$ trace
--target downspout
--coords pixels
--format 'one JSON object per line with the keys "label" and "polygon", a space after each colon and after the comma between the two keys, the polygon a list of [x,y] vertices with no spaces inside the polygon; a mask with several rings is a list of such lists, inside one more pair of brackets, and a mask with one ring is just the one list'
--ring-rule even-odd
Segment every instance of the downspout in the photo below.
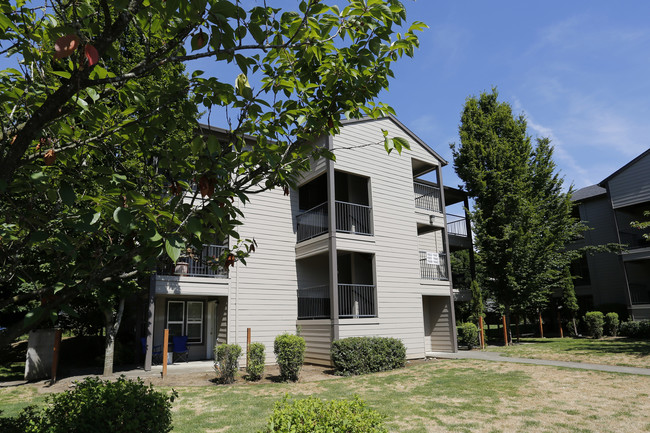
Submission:
{"label": "downspout", "polygon": [[[334,161],[328,159],[326,162],[327,180],[328,210],[328,241],[329,263],[329,285],[331,320],[331,332],[332,342],[339,339],[338,277],[337,249],[336,244],[336,217],[335,178]],[[328,134],[327,141],[327,148],[333,152],[333,136]]]}
{"label": "downspout", "polygon": [[440,189],[441,205],[443,213],[444,225],[444,247],[447,260],[447,272],[449,284],[450,296],[450,335],[452,343],[452,352],[458,352],[455,312],[454,299],[451,265],[451,257],[449,247],[449,243],[447,225],[447,217],[443,183],[442,180],[441,166],[439,164],[436,170],[437,183]]}

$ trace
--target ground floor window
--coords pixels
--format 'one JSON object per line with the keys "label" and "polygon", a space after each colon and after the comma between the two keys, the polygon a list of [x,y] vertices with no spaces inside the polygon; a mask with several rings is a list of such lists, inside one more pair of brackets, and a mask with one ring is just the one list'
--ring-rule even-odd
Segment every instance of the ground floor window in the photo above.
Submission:
{"label": "ground floor window", "polygon": [[203,329],[204,303],[201,301],[187,301],[169,300],[167,307],[167,326],[170,336],[180,336],[184,335],[188,336],[188,343],[202,343]]}

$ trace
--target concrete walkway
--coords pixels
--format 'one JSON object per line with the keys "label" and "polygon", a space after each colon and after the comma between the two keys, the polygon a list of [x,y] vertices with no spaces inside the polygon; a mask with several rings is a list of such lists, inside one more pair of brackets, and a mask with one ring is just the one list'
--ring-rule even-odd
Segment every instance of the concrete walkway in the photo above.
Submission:
{"label": "concrete walkway", "polygon": [[519,358],[503,356],[498,352],[492,352],[476,350],[462,350],[456,353],[434,352],[427,352],[428,357],[443,359],[472,359],[490,361],[541,365],[579,369],[642,375],[650,375],[650,368],[643,368],[619,366],[585,363],[537,359]]}

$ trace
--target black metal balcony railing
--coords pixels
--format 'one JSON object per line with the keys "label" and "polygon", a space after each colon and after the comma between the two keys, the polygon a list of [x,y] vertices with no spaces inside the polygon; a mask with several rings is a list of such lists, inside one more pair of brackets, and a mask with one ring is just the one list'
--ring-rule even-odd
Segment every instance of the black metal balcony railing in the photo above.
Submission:
{"label": "black metal balcony railing", "polygon": [[327,203],[322,203],[300,214],[296,217],[297,223],[297,238],[298,242],[310,239],[328,231],[328,212]]}
{"label": "black metal balcony railing", "polygon": [[225,278],[229,275],[227,271],[223,266],[214,267],[226,247],[219,245],[204,245],[202,251],[179,257],[175,265],[170,262],[162,264],[157,272],[161,275],[174,275],[198,277],[208,277]]}
{"label": "black metal balcony railing", "polygon": [[[359,204],[337,201],[335,205],[336,207],[336,221],[337,231],[341,232],[366,235],[372,235],[372,209],[368,206]],[[315,237],[328,232],[328,210],[327,203],[322,203],[300,214],[296,217],[297,223],[297,242],[301,242]]]}
{"label": "black metal balcony railing", "polygon": [[371,208],[368,206],[359,204],[337,201],[336,202],[336,221],[337,231],[341,232],[368,235],[372,235],[371,212]]}
{"label": "black metal balcony railing", "polygon": [[429,257],[429,261],[427,258],[427,251],[420,251],[420,263],[421,279],[430,280],[441,280],[445,281],[448,280],[447,263],[447,256],[443,253],[434,253],[434,257]]}
{"label": "black metal balcony railing", "polygon": [[645,248],[650,247],[650,241],[644,238],[641,231],[634,232],[628,231],[619,231],[621,243],[627,245],[627,249],[632,249]]}
{"label": "black metal balcony railing", "polygon": [[418,208],[441,213],[442,211],[440,188],[422,183],[414,182],[415,206]]}
{"label": "black metal balcony railing", "polygon": [[[346,284],[338,284],[339,308],[339,318],[348,318],[377,317],[377,312],[375,298],[375,285]],[[298,319],[317,319],[330,318],[330,309],[329,286],[315,286],[317,287],[303,288],[298,290]]]}
{"label": "black metal balcony railing", "polygon": [[298,319],[317,319],[330,318],[330,306],[329,287],[325,285],[307,288],[302,288],[298,290]]}
{"label": "black metal balcony railing", "polygon": [[464,217],[456,215],[451,214],[447,214],[447,228],[448,234],[461,237],[467,237],[468,235],[466,221]]}

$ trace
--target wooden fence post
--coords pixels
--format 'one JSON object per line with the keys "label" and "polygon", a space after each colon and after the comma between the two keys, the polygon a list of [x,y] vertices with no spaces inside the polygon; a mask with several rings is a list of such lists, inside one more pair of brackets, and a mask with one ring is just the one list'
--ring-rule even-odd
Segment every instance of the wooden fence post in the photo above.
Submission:
{"label": "wooden fence post", "polygon": [[251,341],[251,328],[247,328],[247,334],[246,353],[246,363],[248,369],[249,361],[249,353]]}
{"label": "wooden fence post", "polygon": [[162,361],[163,365],[162,372],[162,376],[163,380],[166,377],[167,371],[168,345],[169,339],[169,329],[164,329],[163,351],[163,359]]}
{"label": "wooden fence post", "polygon": [[505,346],[508,346],[508,339],[506,323],[506,318],[504,314],[502,317],[503,326],[504,340]]}

